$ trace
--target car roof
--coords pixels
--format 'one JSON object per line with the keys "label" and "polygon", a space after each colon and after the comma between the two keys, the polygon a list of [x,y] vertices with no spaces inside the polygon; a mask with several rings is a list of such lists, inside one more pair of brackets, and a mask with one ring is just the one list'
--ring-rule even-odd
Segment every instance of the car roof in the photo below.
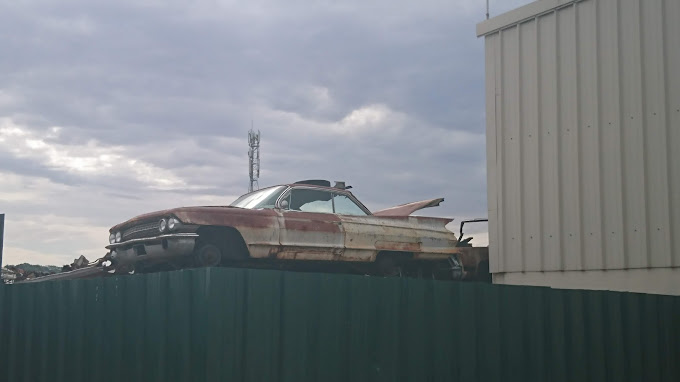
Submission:
{"label": "car roof", "polygon": [[282,186],[297,187],[301,187],[299,186],[306,187],[310,187],[328,190],[331,191],[340,191],[344,192],[351,193],[349,190],[340,188],[331,187],[313,184],[299,183],[293,183],[289,184],[285,184]]}
{"label": "car roof", "polygon": [[299,183],[291,183],[287,184],[281,184],[269,186],[256,190],[252,191],[255,192],[269,188],[278,187],[299,187],[320,189],[329,191],[334,192],[338,192],[342,193],[349,194],[367,211],[369,215],[373,215],[372,214],[371,210],[366,207],[352,192],[347,189],[338,188],[334,187],[330,187],[313,184]]}

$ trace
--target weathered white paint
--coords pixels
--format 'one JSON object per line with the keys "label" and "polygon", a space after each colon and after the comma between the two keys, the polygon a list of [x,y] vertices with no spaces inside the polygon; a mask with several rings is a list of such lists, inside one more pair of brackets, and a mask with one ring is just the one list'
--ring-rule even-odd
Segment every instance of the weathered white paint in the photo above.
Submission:
{"label": "weathered white paint", "polygon": [[[672,275],[680,266],[680,72],[680,0],[541,0],[478,24],[477,33],[485,38],[486,65],[487,144],[489,225],[491,268],[496,280],[520,280],[513,272],[560,272],[560,279],[568,280],[573,271],[673,268]],[[657,272],[640,272],[641,277],[656,277]]]}

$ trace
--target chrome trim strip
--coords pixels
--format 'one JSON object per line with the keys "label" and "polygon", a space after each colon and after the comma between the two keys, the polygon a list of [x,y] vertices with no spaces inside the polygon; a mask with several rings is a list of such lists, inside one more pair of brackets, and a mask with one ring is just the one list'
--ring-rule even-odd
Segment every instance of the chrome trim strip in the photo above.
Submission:
{"label": "chrome trim strip", "polygon": [[112,249],[132,244],[150,242],[159,241],[164,239],[183,238],[197,238],[199,235],[195,233],[175,233],[173,234],[168,234],[152,237],[133,239],[123,242],[111,244],[105,247],[107,249]]}

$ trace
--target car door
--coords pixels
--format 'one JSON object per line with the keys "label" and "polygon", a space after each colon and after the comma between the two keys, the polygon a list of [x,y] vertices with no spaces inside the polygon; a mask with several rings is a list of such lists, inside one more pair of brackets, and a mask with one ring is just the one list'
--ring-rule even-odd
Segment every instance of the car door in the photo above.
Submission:
{"label": "car door", "polygon": [[277,257],[283,259],[314,260],[340,260],[344,250],[344,231],[340,219],[333,212],[333,205],[332,192],[326,189],[304,186],[294,187],[282,196],[279,207],[280,231],[279,235],[281,247]]}
{"label": "car door", "polygon": [[343,260],[348,261],[372,261],[375,257],[377,253],[375,246],[386,226],[375,224],[375,220],[366,209],[361,207],[349,194],[336,192],[334,195],[334,211],[336,215],[341,220],[345,243],[344,245]]}
{"label": "car door", "polygon": [[383,217],[370,215],[348,194],[338,193],[334,199],[334,210],[341,220],[345,236],[345,242],[344,259],[355,261],[374,261],[379,251],[418,253],[422,251],[422,238],[430,236],[424,232],[429,232],[429,228],[424,226],[425,230],[421,232],[415,228],[419,226],[415,217]]}

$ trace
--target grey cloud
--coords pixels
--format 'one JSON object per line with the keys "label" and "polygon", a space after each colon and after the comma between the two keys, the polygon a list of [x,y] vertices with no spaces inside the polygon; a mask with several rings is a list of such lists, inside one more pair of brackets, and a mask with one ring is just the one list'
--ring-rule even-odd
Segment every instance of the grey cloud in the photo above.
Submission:
{"label": "grey cloud", "polygon": [[[49,168],[37,160],[31,159],[18,158],[0,149],[0,170],[7,170],[14,173],[34,177],[39,177],[46,178],[55,183],[66,185],[78,185],[84,182],[82,179],[78,177],[64,172]],[[0,181],[0,187],[2,182]]]}
{"label": "grey cloud", "polygon": [[[62,46],[66,53],[38,51],[50,59],[50,66],[63,66],[61,73],[49,72],[49,78],[34,73],[35,82],[55,86],[66,85],[63,90],[76,96],[60,105],[54,96],[46,100],[66,124],[85,125],[90,116],[101,120],[121,118],[119,130],[131,122],[144,124],[147,130],[164,126],[185,126],[194,113],[201,113],[201,124],[207,132],[216,129],[219,121],[228,120],[230,113],[221,113],[217,110],[199,110],[189,101],[184,108],[176,99],[179,95],[210,103],[215,97],[225,105],[238,105],[250,100],[249,92],[285,78],[289,81],[269,96],[272,107],[296,111],[294,106],[286,105],[287,89],[302,79],[328,87],[338,99],[337,104],[344,113],[365,103],[381,101],[395,108],[410,112],[426,107],[421,117],[443,120],[438,115],[451,96],[442,90],[449,86],[441,79],[449,70],[451,52],[446,52],[447,37],[461,34],[469,25],[459,26],[441,17],[435,23],[414,27],[415,21],[402,21],[413,34],[425,34],[425,43],[400,41],[400,33],[391,39],[385,31],[375,30],[369,20],[355,20],[352,13],[329,14],[323,25],[308,17],[293,18],[291,25],[273,22],[258,28],[258,20],[254,19],[255,32],[248,33],[248,20],[229,19],[235,26],[219,20],[197,26],[168,17],[168,12],[144,13],[120,7],[106,10],[106,16],[93,16],[94,32],[82,43],[82,49],[67,43]],[[101,115],[98,111],[108,108],[114,115]],[[435,45],[426,39],[437,33]],[[126,20],[120,24],[109,20]],[[49,105],[38,105],[42,111]],[[80,54],[68,55],[69,50]],[[336,118],[338,110],[331,110]],[[39,62],[40,56],[31,58]]]}

